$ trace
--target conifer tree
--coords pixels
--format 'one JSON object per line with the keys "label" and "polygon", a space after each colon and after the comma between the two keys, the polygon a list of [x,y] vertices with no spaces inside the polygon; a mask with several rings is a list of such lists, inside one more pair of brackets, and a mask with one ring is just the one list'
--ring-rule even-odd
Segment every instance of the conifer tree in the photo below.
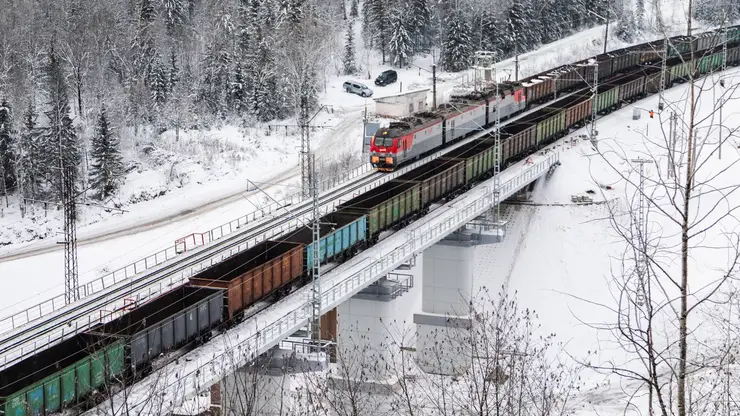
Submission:
{"label": "conifer tree", "polygon": [[42,180],[45,174],[43,167],[43,157],[41,148],[42,138],[41,133],[35,124],[38,116],[32,101],[23,116],[23,127],[17,143],[16,142],[15,151],[17,157],[15,169],[20,196],[24,198],[35,198],[39,196],[41,191]]}
{"label": "conifer tree", "polygon": [[358,17],[359,13],[358,6],[359,8],[358,1],[359,0],[351,0],[350,15],[351,18],[355,18]]}
{"label": "conifer tree", "polygon": [[11,108],[6,99],[3,98],[0,104],[0,182],[0,192],[4,194],[10,193],[15,189],[16,185],[15,165],[16,161],[15,150],[15,133],[12,128],[12,117]]}
{"label": "conifer tree", "polygon": [[470,36],[470,26],[461,11],[453,11],[448,19],[442,49],[442,63],[445,70],[455,72],[468,68],[472,57],[472,48]]}
{"label": "conifer tree", "polygon": [[119,141],[113,132],[107,118],[105,107],[103,107],[100,112],[97,122],[95,134],[92,139],[91,146],[91,158],[92,160],[90,174],[91,186],[95,193],[96,198],[103,200],[107,199],[114,195],[119,188],[123,178],[124,168],[120,151]]}
{"label": "conifer tree", "polygon": [[504,32],[502,29],[501,21],[496,17],[495,13],[488,11],[484,11],[480,17],[480,26],[481,45],[482,49],[498,53],[501,56],[505,56],[509,52],[506,48],[506,44],[501,42]]}
{"label": "conifer tree", "polygon": [[404,13],[400,10],[396,10],[391,21],[391,38],[389,46],[392,64],[401,67],[405,66],[408,62],[413,52],[413,42],[406,28],[407,21]]}
{"label": "conifer tree", "polygon": [[155,109],[161,109],[166,102],[168,90],[168,86],[170,83],[170,79],[169,75],[160,59],[157,59],[152,69],[149,83],[151,94],[151,98],[154,105]]}
{"label": "conifer tree", "polygon": [[634,15],[631,10],[624,10],[622,17],[619,21],[616,32],[616,36],[621,40],[625,42],[633,42],[637,31]]}
{"label": "conifer tree", "polygon": [[411,0],[410,7],[410,11],[407,15],[408,21],[407,30],[413,41],[414,51],[419,52],[425,50],[431,46],[430,28],[431,26],[431,11],[427,0]]}
{"label": "conifer tree", "polygon": [[532,26],[531,22],[535,22],[534,9],[529,1],[523,0],[515,0],[508,12],[506,24],[507,28],[507,37],[510,44],[510,48],[516,52],[522,53],[527,51],[540,42],[539,35],[537,28]]}
{"label": "conifer tree", "polygon": [[177,58],[174,49],[170,52],[170,61],[169,76],[167,88],[168,91],[172,91],[175,87],[179,80],[180,76],[180,69],[177,64]]}
{"label": "conifer tree", "polygon": [[237,62],[233,73],[230,90],[229,97],[231,107],[237,114],[241,114],[245,108],[246,104],[246,92],[243,73],[241,63]]}
{"label": "conifer tree", "polygon": [[167,30],[171,34],[177,34],[186,20],[187,12],[187,5],[184,0],[162,0],[163,16]]}
{"label": "conifer tree", "polygon": [[344,75],[350,75],[354,74],[357,70],[355,55],[354,34],[353,21],[349,20],[347,32],[345,38],[345,49],[343,59]]}
{"label": "conifer tree", "polygon": [[48,109],[45,113],[48,119],[48,125],[43,136],[44,148],[49,149],[46,160],[47,176],[52,184],[56,196],[61,200],[66,186],[62,179],[68,180],[75,189],[77,183],[80,160],[80,151],[78,139],[71,119],[68,95],[68,87],[60,60],[52,46],[50,50],[46,72],[46,90],[49,100]]}

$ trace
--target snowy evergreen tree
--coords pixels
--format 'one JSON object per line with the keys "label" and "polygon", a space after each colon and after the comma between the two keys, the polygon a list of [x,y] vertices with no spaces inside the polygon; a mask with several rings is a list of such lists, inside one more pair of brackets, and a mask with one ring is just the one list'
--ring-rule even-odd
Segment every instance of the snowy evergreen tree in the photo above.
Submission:
{"label": "snowy evergreen tree", "polygon": [[31,102],[23,116],[23,127],[17,143],[15,147],[15,153],[17,156],[15,170],[18,186],[20,196],[26,198],[38,198],[41,194],[41,189],[42,181],[46,174],[43,164],[44,157],[42,147],[42,135],[36,124],[38,116],[32,103]]}
{"label": "snowy evergreen tree", "polygon": [[480,26],[477,31],[480,35],[479,43],[480,49],[498,53],[501,57],[509,51],[503,49],[506,45],[500,41],[504,36],[504,32],[500,21],[492,11],[488,10],[484,10],[479,16],[478,23]]}
{"label": "snowy evergreen tree", "polygon": [[177,34],[184,23],[185,23],[188,12],[187,7],[187,3],[183,0],[162,0],[162,14],[166,27],[170,34]]}
{"label": "snowy evergreen tree", "polygon": [[621,41],[630,43],[634,41],[637,31],[634,15],[631,10],[625,10],[623,13],[616,30],[616,35]]}
{"label": "snowy evergreen tree", "polygon": [[410,10],[407,15],[408,23],[406,27],[408,32],[412,39],[415,53],[428,49],[431,45],[431,33],[430,29],[431,23],[431,10],[427,0],[410,0]]}
{"label": "snowy evergreen tree", "polygon": [[90,172],[90,179],[91,187],[95,193],[96,198],[102,200],[106,200],[115,194],[119,188],[124,175],[124,168],[120,151],[120,146],[118,138],[114,135],[106,115],[105,107],[103,107],[100,112],[97,122],[95,134],[92,139],[90,156],[92,160]]}
{"label": "snowy evergreen tree", "polygon": [[636,0],[636,9],[635,14],[636,26],[638,30],[643,30],[645,21],[645,0]]}
{"label": "snowy evergreen tree", "polygon": [[349,20],[347,32],[345,38],[345,48],[343,58],[343,63],[344,75],[350,75],[354,74],[357,70],[355,55],[354,34],[353,21]]}
{"label": "snowy evergreen tree", "polygon": [[470,26],[461,11],[455,11],[448,17],[442,48],[442,64],[445,70],[452,72],[460,71],[469,67],[473,52],[470,36]]}
{"label": "snowy evergreen tree", "polygon": [[229,100],[231,108],[238,114],[242,113],[246,107],[246,96],[247,96],[242,68],[240,63],[237,62],[233,73],[229,95]]}
{"label": "snowy evergreen tree", "polygon": [[157,59],[152,69],[149,83],[151,94],[151,98],[154,105],[155,109],[160,110],[164,105],[167,99],[168,88],[170,81],[169,71],[166,70],[160,59]]}
{"label": "snowy evergreen tree", "polygon": [[156,10],[151,0],[138,0],[138,14],[136,34],[131,47],[134,67],[134,75],[135,79],[147,79],[156,55],[156,53],[153,24],[156,18]]}
{"label": "snowy evergreen tree", "polygon": [[372,2],[375,0],[363,0],[362,11],[361,9],[362,19],[362,37],[363,43],[366,49],[370,49],[374,47],[374,42],[373,44],[374,36],[374,30],[372,22],[373,19],[372,14]]}
{"label": "snowy evergreen tree", "polygon": [[12,192],[16,186],[15,163],[16,163],[15,148],[15,133],[12,128],[12,118],[11,107],[5,98],[0,101],[0,182],[0,193],[4,194]]}
{"label": "snowy evergreen tree", "polygon": [[49,99],[45,113],[48,119],[48,123],[43,136],[43,144],[47,154],[45,166],[48,170],[47,177],[51,183],[56,197],[61,200],[63,186],[62,177],[71,180],[73,184],[77,183],[80,160],[80,145],[71,119],[67,84],[65,75],[59,57],[52,46],[49,55],[46,70],[46,92]]}
{"label": "snowy evergreen tree", "polygon": [[515,52],[522,53],[528,51],[540,42],[539,34],[536,30],[540,29],[532,26],[531,22],[535,22],[534,9],[528,0],[515,0],[508,12],[506,24],[507,28],[507,39],[509,43],[509,48]]}
{"label": "snowy evergreen tree", "polygon": [[400,10],[396,10],[391,19],[391,36],[389,48],[392,64],[399,67],[404,67],[409,61],[413,53],[413,42],[406,27],[409,21],[405,18],[405,14]]}
{"label": "snowy evergreen tree", "polygon": [[367,35],[366,44],[372,38],[372,44],[381,54],[383,65],[386,61],[386,54],[388,50],[388,45],[390,37],[388,0],[365,0],[363,4],[363,30]]}
{"label": "snowy evergreen tree", "polygon": [[172,50],[170,56],[170,63],[167,90],[170,91],[174,90],[179,80],[180,76],[180,69],[177,64],[177,60],[176,55],[174,50]]}
{"label": "snowy evergreen tree", "polygon": [[351,0],[350,15],[351,18],[354,18],[358,17],[359,13],[359,9],[358,0]]}

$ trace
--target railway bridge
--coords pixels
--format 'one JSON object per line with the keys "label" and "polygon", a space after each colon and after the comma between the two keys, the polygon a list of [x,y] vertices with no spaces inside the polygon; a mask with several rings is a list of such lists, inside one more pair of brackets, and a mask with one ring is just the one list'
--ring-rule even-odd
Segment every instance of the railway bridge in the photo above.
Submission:
{"label": "railway bridge", "polygon": [[[420,332],[427,332],[453,321],[467,320],[465,316],[452,316],[466,304],[461,303],[460,291],[469,290],[472,277],[472,250],[467,247],[486,238],[485,233],[471,230],[466,226],[491,210],[495,200],[492,177],[451,201],[442,204],[423,217],[364,251],[321,277],[321,313],[325,314],[362,296],[372,284],[387,278],[419,256],[433,257],[437,271],[430,274],[425,267],[422,286],[423,308],[413,314]],[[172,363],[164,366],[86,414],[114,414],[125,405],[130,414],[170,414],[185,401],[209,390],[211,386],[229,377],[308,325],[312,316],[311,285],[298,290],[266,309],[248,318]],[[553,170],[558,165],[559,157],[554,145],[502,171],[499,177],[500,201],[504,200]],[[388,314],[389,308],[376,307],[372,313]],[[503,237],[500,229],[489,236],[494,241]],[[450,370],[443,363],[432,371],[445,372]],[[417,346],[417,350],[436,348],[430,344]],[[370,342],[378,342],[372,337],[365,337]],[[320,362],[326,357],[313,357]],[[453,275],[450,270],[459,270]],[[340,326],[339,332],[347,329]]]}

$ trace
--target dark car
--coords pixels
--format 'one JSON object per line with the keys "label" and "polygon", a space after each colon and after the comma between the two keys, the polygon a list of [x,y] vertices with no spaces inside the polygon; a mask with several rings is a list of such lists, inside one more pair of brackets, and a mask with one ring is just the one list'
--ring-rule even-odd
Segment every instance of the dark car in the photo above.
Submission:
{"label": "dark car", "polygon": [[377,77],[375,81],[375,85],[382,86],[388,85],[393,83],[397,81],[397,72],[394,70],[386,70]]}

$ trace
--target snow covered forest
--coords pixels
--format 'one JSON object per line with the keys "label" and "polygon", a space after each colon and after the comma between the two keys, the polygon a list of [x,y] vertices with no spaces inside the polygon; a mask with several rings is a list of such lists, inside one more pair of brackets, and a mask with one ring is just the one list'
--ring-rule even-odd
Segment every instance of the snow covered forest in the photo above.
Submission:
{"label": "snow covered forest", "polygon": [[[172,131],[176,142],[184,131],[201,131],[220,126],[252,127],[269,121],[291,119],[303,99],[317,109],[322,89],[339,75],[374,77],[360,51],[370,52],[374,62],[402,67],[412,64],[416,55],[432,53],[443,70],[454,72],[470,67],[473,50],[494,50],[504,59],[603,22],[604,15],[619,23],[613,33],[626,41],[657,23],[646,20],[645,8],[656,6],[637,0],[635,8],[616,0],[519,0],[496,2],[485,0],[127,0],[0,0],[0,187],[5,209],[16,200],[22,216],[29,201],[60,201],[64,171],[80,195],[120,206],[151,198],[157,194],[121,200],[114,198],[130,172],[147,170],[138,161],[159,147],[163,133]],[[704,19],[716,18],[720,6],[713,3],[714,7],[701,9]],[[234,147],[222,146],[219,153],[228,153]]]}

